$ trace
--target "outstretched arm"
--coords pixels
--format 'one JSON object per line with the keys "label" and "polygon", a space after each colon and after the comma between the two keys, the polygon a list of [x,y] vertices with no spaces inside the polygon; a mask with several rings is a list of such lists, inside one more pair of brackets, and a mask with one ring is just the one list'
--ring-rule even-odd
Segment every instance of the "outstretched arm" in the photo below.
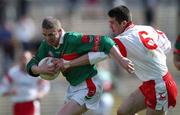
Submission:
{"label": "outstretched arm", "polygon": [[55,64],[56,64],[58,71],[59,69],[63,70],[66,70],[67,68],[80,66],[90,64],[92,65],[97,63],[101,61],[106,59],[108,56],[103,52],[89,52],[89,53],[82,56],[73,60],[69,61],[67,61],[63,59],[59,59],[53,62]]}
{"label": "outstretched arm", "polygon": [[122,56],[119,50],[116,46],[113,46],[110,50],[110,54],[117,64],[119,64],[129,73],[134,73],[134,69],[135,71],[134,66],[134,65],[131,60],[130,60],[127,58]]}
{"label": "outstretched arm", "polygon": [[[107,58],[108,57],[105,53],[101,52],[89,52],[89,53],[82,56],[73,60],[69,61],[63,60],[64,59],[59,59],[53,62],[57,65],[57,72],[60,68],[61,71],[67,70],[65,69],[72,67],[80,66],[88,64],[95,64]],[[117,64],[119,64],[129,73],[134,73],[134,63],[133,65],[132,61],[125,57],[123,57],[119,51],[119,49],[115,46],[113,46],[110,51],[110,54],[114,60],[115,60]]]}

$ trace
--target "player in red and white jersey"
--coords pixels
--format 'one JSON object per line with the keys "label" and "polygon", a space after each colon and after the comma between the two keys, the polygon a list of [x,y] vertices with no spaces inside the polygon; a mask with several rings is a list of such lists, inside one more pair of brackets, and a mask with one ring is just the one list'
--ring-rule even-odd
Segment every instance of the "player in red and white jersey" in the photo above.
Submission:
{"label": "player in red and white jersey", "polygon": [[146,114],[149,115],[162,115],[170,108],[175,107],[176,103],[177,94],[178,94],[177,90],[177,86],[171,75],[168,70],[166,63],[166,53],[171,49],[171,44],[166,35],[161,31],[157,30],[150,26],[140,25],[133,25],[132,20],[131,14],[129,10],[126,6],[119,6],[112,9],[108,12],[110,26],[113,32],[113,33],[117,35],[114,40],[118,46],[120,51],[125,57],[129,58],[133,62],[135,69],[135,73],[140,80],[142,80],[142,85],[136,90],[132,93],[127,98],[120,107],[117,112],[118,115],[133,115],[143,109],[147,109]]}
{"label": "player in red and white jersey", "polygon": [[120,50],[123,55],[123,56],[128,57],[131,59],[136,66],[135,67],[136,70],[135,73],[140,80],[144,81],[153,80],[161,78],[167,73],[168,69],[166,65],[166,56],[165,54],[169,51],[171,47],[171,43],[170,42],[164,33],[149,26],[145,26],[139,25],[130,24],[122,34],[114,38],[114,40],[119,47]]}
{"label": "player in red and white jersey", "polygon": [[43,80],[39,78],[34,78],[28,74],[25,70],[25,66],[27,62],[32,56],[32,54],[28,51],[26,51],[21,54],[19,59],[19,63],[11,68],[10,69],[8,72],[8,74],[4,76],[0,84],[0,95],[3,96],[9,96],[11,101],[13,104],[13,109],[12,107],[13,115],[40,115],[40,103],[39,99],[43,98],[49,91],[50,87],[50,83],[47,81]]}

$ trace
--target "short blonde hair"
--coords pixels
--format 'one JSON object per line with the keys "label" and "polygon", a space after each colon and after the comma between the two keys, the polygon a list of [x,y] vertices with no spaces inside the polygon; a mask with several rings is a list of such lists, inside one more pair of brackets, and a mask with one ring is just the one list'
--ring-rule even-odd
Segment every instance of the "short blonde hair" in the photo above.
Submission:
{"label": "short blonde hair", "polygon": [[49,29],[57,29],[57,30],[61,29],[61,24],[59,20],[53,17],[47,17],[43,20],[42,24],[42,28]]}

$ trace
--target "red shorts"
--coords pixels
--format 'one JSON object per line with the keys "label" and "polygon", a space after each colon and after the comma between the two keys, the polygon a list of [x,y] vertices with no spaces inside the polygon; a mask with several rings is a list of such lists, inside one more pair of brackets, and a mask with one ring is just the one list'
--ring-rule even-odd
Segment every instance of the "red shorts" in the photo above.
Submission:
{"label": "red shorts", "polygon": [[36,114],[40,112],[39,107],[40,104],[38,100],[34,101],[23,102],[15,103],[13,107],[13,115],[38,115],[40,114]]}
{"label": "red shorts", "polygon": [[162,110],[166,111],[169,108],[175,107],[176,103],[176,99],[178,94],[177,86],[174,80],[169,72],[161,79],[156,80],[152,80],[144,82],[143,83],[139,88],[145,97],[145,102],[147,106],[155,110]]}

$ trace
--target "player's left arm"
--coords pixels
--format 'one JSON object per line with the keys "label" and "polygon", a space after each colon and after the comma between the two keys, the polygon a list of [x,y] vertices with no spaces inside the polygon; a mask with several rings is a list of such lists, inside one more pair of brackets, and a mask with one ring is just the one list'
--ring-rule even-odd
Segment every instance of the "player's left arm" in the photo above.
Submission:
{"label": "player's left arm", "polygon": [[[69,61],[62,59],[60,59],[56,61],[54,61],[54,64],[57,65],[57,72],[59,68],[61,71],[65,71],[67,68],[80,66],[90,64],[92,65],[97,63],[107,58],[108,57],[106,53],[105,55],[105,51],[108,52],[105,46],[101,44],[101,38],[104,36],[96,35],[88,35],[79,34],[75,35],[72,35],[69,42],[74,45],[74,44],[78,45],[78,49],[81,49],[76,52],[83,56],[81,56],[73,60]],[[81,53],[84,53],[84,52],[88,52],[83,55]],[[111,47],[113,46],[108,46]]]}
{"label": "player's left arm", "polygon": [[47,42],[44,40],[43,40],[40,45],[40,47],[39,47],[37,52],[36,52],[35,56],[32,57],[30,61],[26,64],[26,70],[28,73],[29,74],[33,77],[38,77],[40,73],[44,72],[45,70],[44,69],[39,67],[38,64],[42,58],[43,59],[45,56],[46,58],[48,53],[48,49]]}

